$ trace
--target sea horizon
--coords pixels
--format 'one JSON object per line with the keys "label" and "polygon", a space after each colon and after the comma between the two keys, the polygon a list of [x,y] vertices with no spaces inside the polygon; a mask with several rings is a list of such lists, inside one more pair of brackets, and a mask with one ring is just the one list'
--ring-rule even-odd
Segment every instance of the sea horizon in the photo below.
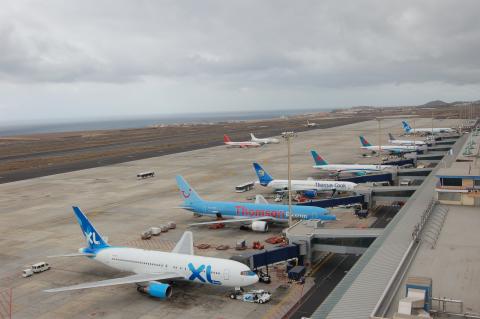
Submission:
{"label": "sea horizon", "polygon": [[325,112],[330,112],[334,108],[316,109],[278,110],[260,111],[228,112],[183,113],[183,114],[161,114],[138,116],[129,116],[113,118],[85,119],[79,120],[69,119],[48,121],[44,120],[33,121],[29,123],[11,123],[13,124],[0,123],[0,137],[35,134],[67,132],[99,130],[143,128],[156,125],[189,124],[199,124],[214,123],[230,121],[236,121],[257,120],[278,118],[284,116],[292,116],[312,113]]}

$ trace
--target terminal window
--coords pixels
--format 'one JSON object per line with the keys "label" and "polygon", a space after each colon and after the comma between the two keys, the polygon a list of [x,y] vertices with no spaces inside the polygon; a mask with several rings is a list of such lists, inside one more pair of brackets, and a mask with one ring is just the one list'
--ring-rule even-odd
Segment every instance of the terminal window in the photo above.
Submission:
{"label": "terminal window", "polygon": [[441,178],[441,185],[446,186],[462,186],[462,179],[460,178]]}

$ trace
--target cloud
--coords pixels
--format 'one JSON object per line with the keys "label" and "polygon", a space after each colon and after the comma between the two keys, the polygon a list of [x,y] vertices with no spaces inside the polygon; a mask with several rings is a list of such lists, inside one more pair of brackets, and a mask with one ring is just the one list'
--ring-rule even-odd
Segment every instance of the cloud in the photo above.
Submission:
{"label": "cloud", "polygon": [[[153,94],[150,90],[155,86],[159,92],[180,92],[188,94],[201,96],[213,109],[228,99],[213,96],[239,91],[249,96],[249,103],[274,107],[279,103],[267,97],[290,91],[291,96],[312,98],[312,104],[320,103],[314,92],[321,90],[335,95],[341,88],[347,92],[374,91],[381,87],[406,87],[410,85],[424,86],[426,92],[442,83],[447,87],[475,86],[480,84],[480,61],[477,57],[480,47],[480,21],[477,15],[480,3],[474,0],[461,1],[386,1],[378,0],[356,1],[293,1],[282,0],[260,1],[194,1],[112,0],[67,2],[58,0],[41,1],[11,1],[4,4],[0,13],[0,91],[9,92],[8,105],[17,104],[13,87],[44,87],[30,91],[43,96],[59,88],[73,94],[78,90],[95,91],[88,86],[100,85],[109,87],[108,91],[120,97],[134,89],[143,90],[155,98],[169,97],[168,104],[175,102],[169,94]],[[95,97],[71,95],[70,99],[78,99],[87,105]]]}

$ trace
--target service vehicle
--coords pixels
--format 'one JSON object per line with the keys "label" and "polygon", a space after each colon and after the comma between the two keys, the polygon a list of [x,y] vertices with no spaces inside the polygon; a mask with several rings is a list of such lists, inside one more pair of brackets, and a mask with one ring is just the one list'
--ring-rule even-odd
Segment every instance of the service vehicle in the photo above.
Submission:
{"label": "service vehicle", "polygon": [[31,266],[31,268],[34,273],[38,273],[46,271],[50,269],[50,267],[48,263],[44,262],[40,262]]}
{"label": "service vehicle", "polygon": [[235,299],[244,301],[245,302],[257,303],[262,304],[268,302],[271,298],[271,293],[262,289],[258,289],[260,290],[253,290],[246,292],[241,292],[241,290],[237,290],[233,293],[230,296],[231,299]]}
{"label": "service vehicle", "polygon": [[24,278],[32,276],[34,273],[32,269],[30,268],[23,270],[22,273],[22,277],[24,277]]}

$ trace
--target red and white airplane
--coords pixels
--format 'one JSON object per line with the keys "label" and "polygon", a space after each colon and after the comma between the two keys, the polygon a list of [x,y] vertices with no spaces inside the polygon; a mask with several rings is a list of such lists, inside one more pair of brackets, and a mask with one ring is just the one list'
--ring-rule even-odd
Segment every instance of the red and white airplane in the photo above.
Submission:
{"label": "red and white airplane", "polygon": [[232,147],[239,147],[244,148],[253,147],[257,147],[261,146],[261,144],[256,142],[249,141],[239,142],[232,142],[229,137],[229,136],[225,134],[224,137],[224,142],[227,146]]}

